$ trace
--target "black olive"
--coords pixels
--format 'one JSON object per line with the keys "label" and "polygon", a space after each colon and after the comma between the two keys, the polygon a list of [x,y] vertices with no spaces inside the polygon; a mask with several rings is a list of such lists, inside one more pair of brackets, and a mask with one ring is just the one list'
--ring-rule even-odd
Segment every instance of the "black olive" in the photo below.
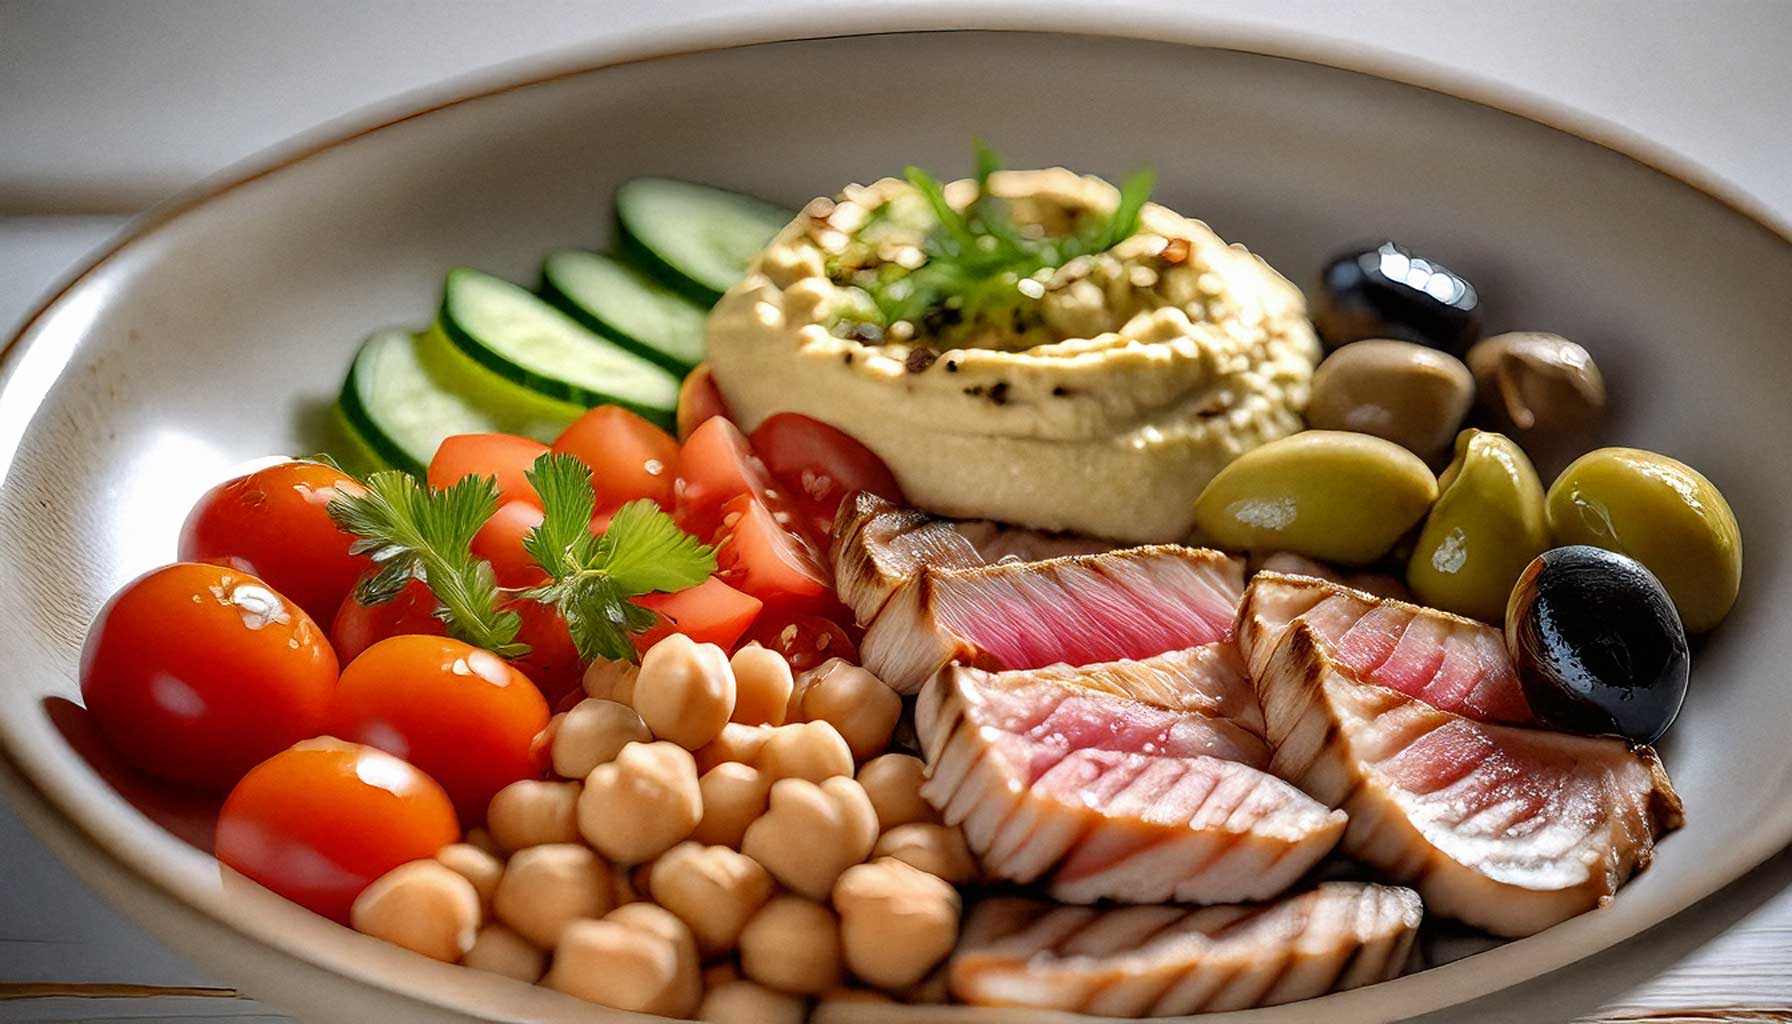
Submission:
{"label": "black olive", "polygon": [[1387,338],[1424,344],[1460,356],[1480,337],[1482,326],[1478,292],[1469,281],[1439,263],[1423,258],[1392,241],[1340,254],[1328,262],[1321,275],[1320,294],[1315,305],[1314,323],[1327,345],[1334,348],[1362,339]]}
{"label": "black olive", "polygon": [[1653,743],[1671,726],[1682,705],[1688,684],[1689,656],[1686,635],[1672,600],[1655,576],[1638,561],[1611,551],[1584,545],[1552,549],[1532,560],[1515,585],[1506,613],[1505,640],[1525,695],[1542,723],[1573,732],[1619,736],[1637,743]]}

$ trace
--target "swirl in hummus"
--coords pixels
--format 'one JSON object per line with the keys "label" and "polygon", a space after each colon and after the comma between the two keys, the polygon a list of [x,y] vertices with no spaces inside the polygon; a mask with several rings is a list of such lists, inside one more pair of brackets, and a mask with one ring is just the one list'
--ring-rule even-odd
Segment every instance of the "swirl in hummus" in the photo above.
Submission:
{"label": "swirl in hummus", "polygon": [[[708,321],[708,348],[715,379],[737,420],[748,430],[776,411],[796,411],[832,424],[864,442],[890,466],[911,501],[933,512],[1136,542],[1181,541],[1190,534],[1194,499],[1218,469],[1254,446],[1298,431],[1318,350],[1300,291],[1245,248],[1225,243],[1203,223],[1145,202],[1129,234],[1110,245],[1099,233],[1122,203],[1120,190],[1100,179],[1054,168],[989,174],[985,202],[1003,204],[1001,229],[1036,251],[1073,254],[1007,275],[953,275],[935,245],[942,223],[924,190],[892,178],[811,202],[754,261],[746,278],[723,297]],[[934,198],[964,212],[980,195],[976,181],[953,182]],[[1054,248],[1054,239],[1094,241]],[[924,279],[934,291],[916,295]]]}

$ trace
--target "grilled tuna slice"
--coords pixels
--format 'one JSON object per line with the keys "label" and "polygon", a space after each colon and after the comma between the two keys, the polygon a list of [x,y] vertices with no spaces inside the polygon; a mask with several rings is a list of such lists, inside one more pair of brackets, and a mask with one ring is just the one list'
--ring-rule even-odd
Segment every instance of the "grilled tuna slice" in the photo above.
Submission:
{"label": "grilled tuna slice", "polygon": [[1163,545],[1029,563],[1009,563],[972,569],[927,567],[894,593],[869,627],[860,649],[865,667],[900,693],[912,693],[944,665],[956,661],[992,670],[1038,668],[1061,663],[1075,665],[1145,658],[1168,651],[1209,644],[1227,638],[1243,584],[1243,563],[1215,551]]}
{"label": "grilled tuna slice", "polygon": [[1253,678],[1261,678],[1262,669],[1293,621],[1305,621],[1355,677],[1414,696],[1439,709],[1482,721],[1530,725],[1534,720],[1508,656],[1500,629],[1467,619],[1308,577],[1261,572],[1253,578],[1238,612],[1236,632]]}
{"label": "grilled tuna slice", "polygon": [[1031,561],[1085,554],[1100,554],[1115,550],[1117,544],[1066,534],[1053,534],[981,520],[955,522],[955,529],[971,543],[983,561],[992,564],[1005,559]]}
{"label": "grilled tuna slice", "polygon": [[1346,818],[1251,765],[1262,762],[1267,751],[1250,731],[1222,718],[1168,709],[1066,684],[953,666],[928,683],[917,706],[917,729],[930,771],[922,792],[949,824],[962,826],[968,843],[991,876],[1025,883],[1048,877],[1053,898],[1080,904],[1106,898],[1132,902],[1228,902],[1267,898],[1287,888],[1337,844]]}
{"label": "grilled tuna slice", "polygon": [[952,521],[936,518],[914,509],[902,507],[868,492],[856,492],[843,501],[836,516],[833,534],[833,567],[837,592],[860,624],[870,623],[891,595],[928,565],[943,568],[973,568],[984,564],[971,542],[958,532]]}
{"label": "grilled tuna slice", "polygon": [[991,676],[994,681],[1020,680],[1058,683],[1093,689],[1148,704],[1228,720],[1258,736],[1263,736],[1263,722],[1257,699],[1236,644],[1228,640],[1202,646],[1173,651],[1143,659],[1112,662],[1079,667],[1058,665]]}
{"label": "grilled tuna slice", "polygon": [[1007,898],[982,901],[969,913],[959,945],[948,964],[948,983],[954,996],[972,1005],[1024,1007],[1126,1017],[1169,1016],[1277,1005],[1391,979],[1403,972],[1422,916],[1421,900],[1411,889],[1351,882],[1332,882],[1268,904],[1215,906],[1197,909],[1173,906],[1128,907],[1102,910]]}
{"label": "grilled tuna slice", "polygon": [[1359,678],[1309,625],[1298,621],[1284,636],[1256,680],[1274,754],[1271,771],[1350,816],[1342,851],[1419,890],[1429,910],[1510,938],[1528,935],[1605,903],[1633,872],[1648,866],[1657,836],[1682,824],[1682,805],[1654,752],[1610,739],[1584,737],[1478,722]]}

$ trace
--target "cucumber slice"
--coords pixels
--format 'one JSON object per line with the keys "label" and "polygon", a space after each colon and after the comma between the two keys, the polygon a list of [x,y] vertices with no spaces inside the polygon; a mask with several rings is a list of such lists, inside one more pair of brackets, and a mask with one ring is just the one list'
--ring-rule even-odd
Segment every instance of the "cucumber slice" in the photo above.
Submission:
{"label": "cucumber slice", "polygon": [[448,271],[438,322],[444,334],[472,359],[505,378],[553,398],[590,406],[620,404],[664,426],[673,424],[679,379],[662,367],[632,354],[608,339],[594,333],[532,293],[503,279],[464,267]]}
{"label": "cucumber slice", "polygon": [[542,296],[587,327],[682,377],[704,358],[706,309],[646,274],[611,257],[581,250],[557,250],[546,256],[542,272]]}
{"label": "cucumber slice", "polygon": [[745,275],[747,264],[795,215],[790,211],[752,197],[673,179],[645,177],[624,182],[615,195],[622,250],[708,306]]}
{"label": "cucumber slice", "polygon": [[549,444],[586,409],[583,405],[556,400],[506,380],[467,358],[434,327],[418,336],[402,330],[382,330],[364,341],[350,368],[339,397],[339,409],[356,439],[389,465],[421,476],[443,438],[455,434],[497,432],[521,434]]}

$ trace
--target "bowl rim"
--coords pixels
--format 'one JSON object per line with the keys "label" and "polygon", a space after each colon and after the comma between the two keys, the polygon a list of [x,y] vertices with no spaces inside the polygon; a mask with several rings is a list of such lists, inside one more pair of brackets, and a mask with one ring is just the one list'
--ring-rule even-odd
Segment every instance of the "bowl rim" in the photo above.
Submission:
{"label": "bowl rim", "polygon": [[[1416,58],[1338,43],[1292,30],[1254,26],[1174,11],[1124,7],[1127,18],[1115,19],[1116,7],[1098,0],[1077,0],[1039,10],[1007,0],[960,0],[951,9],[915,2],[842,12],[787,12],[774,16],[733,14],[684,25],[647,29],[502,63],[381,100],[275,144],[156,204],[65,274],[0,344],[0,396],[28,402],[34,410],[58,375],[51,373],[17,394],[22,358],[42,340],[40,330],[78,288],[136,244],[183,217],[245,186],[370,134],[464,104],[618,67],[783,42],[811,42],[885,35],[987,32],[1158,43],[1286,60],[1388,81],[1499,111],[1622,157],[1713,203],[1792,249],[1792,223],[1722,177],[1626,128],[1536,95]],[[1645,932],[1711,896],[1792,841],[1792,813],[1734,845],[1721,878],[1696,880],[1692,902],[1654,915],[1635,931],[1616,935],[1595,930],[1565,960],[1552,956],[1541,970],[1511,962],[1494,971],[1451,970],[1452,964],[1421,973],[1450,975],[1452,996],[1401,1009],[1402,1013],[1428,1012],[1461,1003],[1555,971]],[[0,727],[0,759],[50,812],[134,881],[177,900],[239,937],[310,965],[330,969],[340,966],[259,934],[208,905],[192,903],[99,841],[99,830],[83,819],[95,809],[66,805],[17,750],[10,728]],[[440,1005],[416,985],[392,984],[356,971],[342,979],[428,1005]],[[28,416],[0,442],[0,487],[5,482]],[[1261,1010],[1216,1019],[1259,1020]],[[1375,1016],[1372,1003],[1351,1003]]]}

